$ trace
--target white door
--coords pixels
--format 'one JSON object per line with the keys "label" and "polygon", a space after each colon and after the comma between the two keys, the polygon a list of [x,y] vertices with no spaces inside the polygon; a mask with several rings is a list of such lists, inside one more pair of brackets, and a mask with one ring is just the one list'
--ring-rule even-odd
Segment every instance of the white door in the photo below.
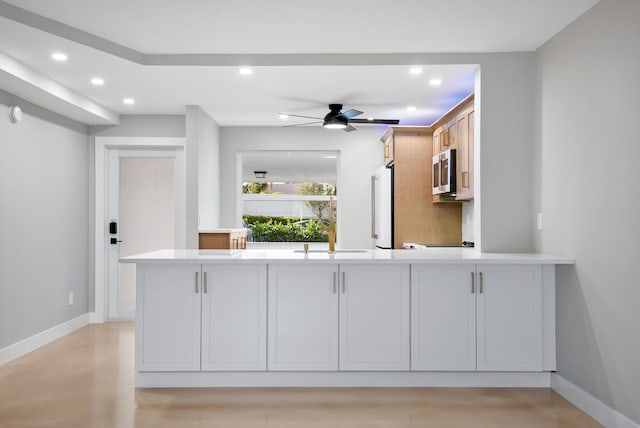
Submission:
{"label": "white door", "polygon": [[409,370],[410,346],[410,265],[343,265],[339,267],[341,271],[340,298],[340,370]]}
{"label": "white door", "polygon": [[475,264],[468,265],[412,265],[411,276],[411,316],[412,320],[411,341],[411,370],[456,371],[476,371],[476,301],[477,285],[475,279]]}
{"label": "white door", "polygon": [[135,313],[135,264],[118,264],[118,258],[159,249],[176,248],[176,236],[175,151],[159,152],[124,150],[112,150],[110,154],[109,215],[108,223],[116,223],[117,233],[108,233],[107,243],[110,255],[109,272],[108,315],[109,319],[131,319]]}
{"label": "white door", "polygon": [[482,371],[542,371],[542,299],[541,266],[517,265],[478,265],[477,324],[477,370]]}
{"label": "white door", "polygon": [[233,371],[266,370],[267,286],[266,280],[267,264],[249,264],[240,266],[236,264],[212,264],[203,266],[202,303],[202,362],[201,366],[203,371]]}
{"label": "white door", "polygon": [[268,295],[268,370],[275,371],[300,370],[305,371],[334,371],[338,369],[338,265],[287,265],[271,264],[269,268]]}
{"label": "white door", "polygon": [[138,284],[137,291],[138,309],[139,313],[136,319],[136,351],[135,358],[137,371],[200,371],[201,307],[201,281],[199,264],[183,265],[168,265],[138,265],[137,276]]}

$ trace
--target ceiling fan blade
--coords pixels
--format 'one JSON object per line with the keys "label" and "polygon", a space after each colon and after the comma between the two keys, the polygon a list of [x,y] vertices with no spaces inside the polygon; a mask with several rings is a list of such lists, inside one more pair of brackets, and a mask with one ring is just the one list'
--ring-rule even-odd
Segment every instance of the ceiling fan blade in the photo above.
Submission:
{"label": "ceiling fan blade", "polygon": [[357,128],[350,125],[347,125],[347,127],[343,129],[345,132],[349,132],[356,131],[357,129]]}
{"label": "ceiling fan blade", "polygon": [[363,112],[355,109],[350,109],[340,114],[343,116],[349,119],[356,116],[363,114]]}
{"label": "ceiling fan blade", "polygon": [[323,121],[316,121],[312,122],[302,123],[287,125],[282,126],[284,127],[294,127],[307,125],[314,124],[323,123]]}
{"label": "ceiling fan blade", "polygon": [[286,115],[290,117],[295,117],[313,119],[322,120],[322,118],[318,117],[316,117],[300,115],[285,113],[278,113],[281,114]]}
{"label": "ceiling fan blade", "polygon": [[370,124],[387,124],[392,125],[399,124],[399,120],[395,119],[371,119],[373,120],[365,119],[349,119],[350,124],[351,123]]}

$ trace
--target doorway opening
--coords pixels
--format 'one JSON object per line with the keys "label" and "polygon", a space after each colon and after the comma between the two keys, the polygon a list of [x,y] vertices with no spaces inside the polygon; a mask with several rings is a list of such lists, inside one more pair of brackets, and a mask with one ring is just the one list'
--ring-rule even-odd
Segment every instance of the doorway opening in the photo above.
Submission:
{"label": "doorway opening", "polygon": [[91,314],[90,322],[103,322],[109,320],[133,319],[135,313],[135,265],[119,264],[119,258],[133,254],[167,248],[185,248],[185,193],[184,138],[174,138],[96,137],[95,152],[95,177],[96,181],[95,216],[95,281],[94,310]]}

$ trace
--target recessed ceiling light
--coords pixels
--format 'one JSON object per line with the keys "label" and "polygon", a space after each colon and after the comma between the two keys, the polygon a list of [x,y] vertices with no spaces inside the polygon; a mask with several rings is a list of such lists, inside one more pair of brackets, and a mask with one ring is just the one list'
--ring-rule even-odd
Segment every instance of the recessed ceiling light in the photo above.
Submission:
{"label": "recessed ceiling light", "polygon": [[289,116],[288,115],[283,113],[279,113],[278,115],[280,119],[287,119]]}
{"label": "recessed ceiling light", "polygon": [[409,106],[408,108],[407,106],[407,111],[412,112],[414,112],[418,109],[414,106]]}
{"label": "recessed ceiling light", "polygon": [[324,158],[327,159],[336,159],[337,157],[337,155],[325,155]]}
{"label": "recessed ceiling light", "polygon": [[430,80],[429,83],[432,86],[438,86],[442,84],[442,80],[438,78],[434,78]]}
{"label": "recessed ceiling light", "polygon": [[243,75],[249,75],[253,73],[253,70],[251,68],[245,67],[243,67],[239,69],[239,73]]}
{"label": "recessed ceiling light", "polygon": [[98,77],[95,77],[91,79],[91,83],[96,86],[101,86],[105,83],[103,79]]}
{"label": "recessed ceiling light", "polygon": [[51,58],[56,61],[62,62],[67,61],[68,57],[67,55],[61,52],[54,52],[53,54],[52,52]]}
{"label": "recessed ceiling light", "polygon": [[131,98],[124,98],[123,101],[124,104],[131,105],[135,104],[135,100]]}
{"label": "recessed ceiling light", "polygon": [[419,75],[423,73],[423,69],[419,67],[412,67],[411,69],[410,67],[409,73],[413,75]]}
{"label": "recessed ceiling light", "polygon": [[369,121],[372,121],[376,119],[373,118],[371,117],[366,119]]}

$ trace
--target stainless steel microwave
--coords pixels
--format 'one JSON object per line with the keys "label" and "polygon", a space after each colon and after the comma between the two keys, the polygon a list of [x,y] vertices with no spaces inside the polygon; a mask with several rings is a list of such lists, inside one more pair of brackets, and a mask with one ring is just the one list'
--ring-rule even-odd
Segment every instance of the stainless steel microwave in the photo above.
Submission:
{"label": "stainless steel microwave", "polygon": [[433,156],[432,177],[432,184],[433,194],[451,194],[456,192],[456,149],[450,149]]}

